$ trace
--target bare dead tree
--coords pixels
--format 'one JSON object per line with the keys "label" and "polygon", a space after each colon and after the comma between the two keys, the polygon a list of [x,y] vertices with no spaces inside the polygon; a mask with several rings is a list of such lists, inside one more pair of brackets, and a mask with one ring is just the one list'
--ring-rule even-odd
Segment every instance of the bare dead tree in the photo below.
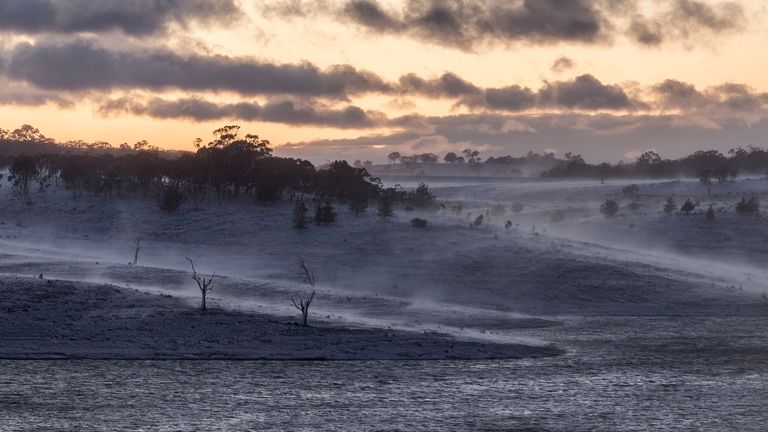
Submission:
{"label": "bare dead tree", "polygon": [[139,253],[141,246],[140,247],[141,239],[137,238],[133,240],[136,246],[133,260],[132,265],[137,265]]}
{"label": "bare dead tree", "polygon": [[213,282],[216,275],[215,272],[208,278],[206,278],[197,274],[193,261],[187,257],[187,261],[189,261],[193,271],[192,279],[193,278],[197,284],[201,292],[201,311],[207,311],[206,302],[206,298],[207,294],[213,290]]}
{"label": "bare dead tree", "polygon": [[[291,296],[291,301],[294,307],[301,312],[302,317],[302,321],[301,325],[305,327],[308,326],[307,321],[308,319],[309,309],[315,295],[315,291],[313,289],[309,297],[300,297],[297,299]],[[315,286],[316,280],[316,276],[314,272],[309,269],[305,262],[303,257],[299,256],[297,258],[297,263],[299,275],[303,278],[303,282],[313,287]]]}
{"label": "bare dead tree", "polygon": [[316,281],[316,277],[315,273],[308,268],[303,257],[299,256],[297,258],[297,264],[299,268],[299,274],[303,279],[303,281],[313,287],[314,287]]}
{"label": "bare dead tree", "polygon": [[309,297],[296,299],[292,297],[291,298],[292,303],[294,307],[300,311],[302,316],[302,321],[301,326],[308,327],[307,320],[310,306],[315,295],[315,291],[313,291]]}

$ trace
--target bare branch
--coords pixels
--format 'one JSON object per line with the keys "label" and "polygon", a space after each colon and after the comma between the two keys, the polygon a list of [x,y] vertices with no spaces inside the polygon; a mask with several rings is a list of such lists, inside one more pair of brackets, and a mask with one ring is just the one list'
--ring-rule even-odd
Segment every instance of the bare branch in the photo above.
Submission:
{"label": "bare branch", "polygon": [[301,256],[297,256],[297,264],[299,268],[299,274],[303,279],[304,282],[314,287],[316,282],[316,274],[308,268],[303,257]]}

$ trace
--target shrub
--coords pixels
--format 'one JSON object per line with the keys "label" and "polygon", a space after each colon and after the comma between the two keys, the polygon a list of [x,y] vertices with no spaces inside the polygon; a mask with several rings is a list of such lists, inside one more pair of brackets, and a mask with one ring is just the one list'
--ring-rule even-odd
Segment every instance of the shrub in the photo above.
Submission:
{"label": "shrub", "polygon": [[715,218],[715,212],[712,206],[709,206],[708,210],[706,211],[705,216],[707,220],[714,220]]}
{"label": "shrub", "polygon": [[473,224],[474,227],[478,227],[481,226],[484,220],[484,217],[481,213],[475,220]]}
{"label": "shrub", "polygon": [[628,205],[629,209],[633,210],[631,211],[636,211],[640,209],[641,205],[638,202],[634,201]]}
{"label": "shrub", "polygon": [[609,217],[614,217],[618,213],[619,207],[615,200],[606,200],[601,206],[600,211],[604,216]]}
{"label": "shrub", "polygon": [[687,199],[681,207],[680,210],[687,216],[696,208],[696,204],[689,199]]}
{"label": "shrub", "polygon": [[419,218],[413,218],[410,222],[413,227],[420,228],[426,228],[429,222],[425,219]]}
{"label": "shrub", "polygon": [[759,200],[755,195],[751,195],[749,199],[742,197],[735,207],[736,212],[741,215],[750,215],[757,214],[759,210]]}
{"label": "shrub", "polygon": [[511,208],[512,212],[517,214],[518,213],[522,212],[524,210],[524,206],[522,203],[516,202],[511,206]]}

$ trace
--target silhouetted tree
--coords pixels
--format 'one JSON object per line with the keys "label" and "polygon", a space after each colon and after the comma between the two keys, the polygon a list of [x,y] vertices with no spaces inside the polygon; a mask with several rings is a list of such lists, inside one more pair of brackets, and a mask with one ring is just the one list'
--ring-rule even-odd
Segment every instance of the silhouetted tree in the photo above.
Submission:
{"label": "silhouetted tree", "polygon": [[386,219],[392,217],[394,213],[392,202],[390,198],[386,196],[382,196],[379,201],[377,212],[382,219]]}
{"label": "silhouetted tree", "polygon": [[184,194],[178,184],[172,183],[162,187],[158,199],[158,205],[161,210],[165,211],[169,214],[175,213],[186,199]]}
{"label": "silhouetted tree", "polygon": [[303,196],[302,198],[297,199],[294,206],[293,216],[292,217],[293,227],[301,230],[305,229],[309,227],[309,223],[308,210],[304,201]]}
{"label": "silhouetted tree", "polygon": [[316,224],[320,224],[327,225],[335,222],[337,214],[330,200],[326,200],[322,206],[319,202],[316,207],[314,218]]}

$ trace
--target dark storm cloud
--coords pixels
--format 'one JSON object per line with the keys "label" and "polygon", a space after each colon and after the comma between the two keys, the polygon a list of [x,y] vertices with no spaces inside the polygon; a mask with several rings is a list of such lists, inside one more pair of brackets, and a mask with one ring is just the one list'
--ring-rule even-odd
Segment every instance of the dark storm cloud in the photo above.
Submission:
{"label": "dark storm cloud", "polygon": [[322,70],[311,64],[273,64],[252,59],[221,56],[192,55],[186,56],[163,49],[124,51],[109,50],[88,39],[77,39],[65,42],[43,40],[35,44],[19,43],[5,55],[5,73],[10,79],[27,82],[42,89],[55,90],[107,90],[116,88],[161,90],[172,89],[199,91],[230,91],[246,95],[261,94],[292,94],[343,99],[352,94],[391,91],[390,86],[374,73],[358,70],[350,65],[339,65]]}
{"label": "dark storm cloud", "polygon": [[144,36],[163,32],[171,23],[185,26],[193,22],[224,22],[238,19],[242,14],[235,1],[231,0],[0,0],[0,31],[30,34],[39,33],[67,33],[121,31],[130,35]]}
{"label": "dark storm cloud", "polygon": [[227,120],[261,121],[297,125],[308,125],[341,128],[368,128],[380,125],[385,121],[383,114],[364,110],[355,106],[350,106],[340,109],[325,108],[309,102],[299,103],[290,100],[272,101],[262,106],[256,102],[244,102],[220,104],[193,97],[174,100],[154,98],[144,102],[125,97],[103,103],[99,110],[103,115],[110,115],[126,113],[161,119],[184,119],[196,121]]}
{"label": "dark storm cloud", "polygon": [[740,4],[735,2],[723,2],[715,4],[711,4],[695,0],[675,0],[670,2],[667,10],[655,17],[647,17],[638,15],[633,18],[628,29],[629,35],[640,44],[648,46],[657,46],[670,39],[696,43],[701,41],[691,39],[704,35],[716,35],[734,32],[742,30],[746,24],[745,12]]}

